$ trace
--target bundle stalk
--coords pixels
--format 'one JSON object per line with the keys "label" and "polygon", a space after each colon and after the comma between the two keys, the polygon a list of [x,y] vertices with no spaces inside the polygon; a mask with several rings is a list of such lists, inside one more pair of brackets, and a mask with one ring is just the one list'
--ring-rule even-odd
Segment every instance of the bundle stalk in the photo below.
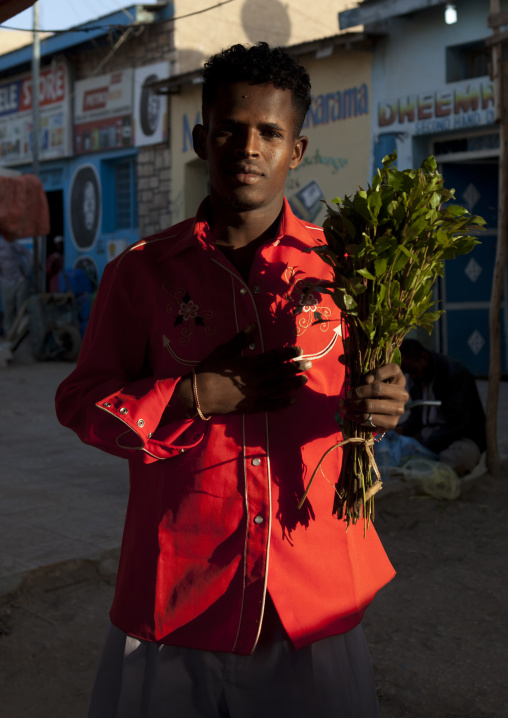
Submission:
{"label": "bundle stalk", "polygon": [[[431,332],[433,324],[443,312],[434,309],[431,289],[436,278],[443,275],[444,261],[469,252],[479,243],[470,232],[480,230],[485,221],[480,217],[472,215],[465,209],[449,202],[454,199],[454,190],[445,189],[434,158],[429,156],[418,170],[398,171],[394,165],[398,156],[394,153],[384,158],[367,192],[361,189],[353,197],[335,198],[336,209],[329,207],[324,226],[326,245],[314,249],[333,270],[333,281],[320,290],[331,295],[342,314],[346,389],[350,391],[364,383],[364,376],[384,363],[401,361],[399,347],[408,331],[419,326]],[[373,457],[373,433],[346,418],[343,425],[344,441],[330,448],[343,447],[342,471],[337,482],[333,511],[349,524],[363,517],[365,532],[374,516],[374,495],[381,486],[379,479],[373,485],[372,468],[378,474]],[[298,507],[303,504],[316,473],[316,469]]]}

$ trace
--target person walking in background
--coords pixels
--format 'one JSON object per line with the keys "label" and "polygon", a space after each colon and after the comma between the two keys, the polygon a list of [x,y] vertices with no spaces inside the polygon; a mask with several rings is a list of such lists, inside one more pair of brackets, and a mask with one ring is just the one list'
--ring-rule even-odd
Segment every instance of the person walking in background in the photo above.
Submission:
{"label": "person walking in background", "polygon": [[63,267],[64,259],[63,254],[64,240],[63,236],[59,235],[53,239],[54,249],[48,256],[46,264],[46,272],[48,292],[55,293],[59,291],[59,274]]}
{"label": "person walking in background", "polygon": [[0,284],[3,312],[3,322],[2,327],[4,336],[8,334],[13,325],[19,311],[30,294],[30,276],[33,262],[32,255],[18,240],[8,242],[5,238],[0,236]]}
{"label": "person walking in background", "polygon": [[438,455],[440,461],[450,465],[460,477],[471,471],[479,461],[481,454],[486,448],[485,425],[485,414],[473,375],[461,362],[425,348],[415,339],[405,339],[401,345],[402,371],[410,377],[408,388],[412,400],[441,400],[441,406],[420,406],[412,409],[409,418],[398,426],[396,431],[401,434],[415,438],[428,449]]}

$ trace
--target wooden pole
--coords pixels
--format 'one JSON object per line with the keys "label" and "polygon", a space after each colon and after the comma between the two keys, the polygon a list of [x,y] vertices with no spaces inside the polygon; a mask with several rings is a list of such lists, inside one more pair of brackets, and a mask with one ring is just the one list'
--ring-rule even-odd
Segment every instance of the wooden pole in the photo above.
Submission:
{"label": "wooden pole", "polygon": [[[508,123],[507,73],[507,69],[502,59],[503,42],[496,42],[492,47],[492,71],[495,89],[495,118],[500,127],[498,232],[489,316],[490,350],[489,374],[486,421],[487,461],[489,473],[496,477],[500,477],[501,469],[497,439],[497,422],[499,391],[501,371],[500,315],[506,266],[507,252],[508,218],[506,200],[508,189]],[[501,0],[491,0],[490,5],[491,16],[498,15],[501,11]],[[499,26],[493,26],[493,37],[500,33]]]}
{"label": "wooden pole", "polygon": [[[33,174],[39,176],[39,142],[40,122],[39,89],[40,67],[40,46],[39,23],[39,5],[38,0],[33,5],[33,43],[32,66],[32,168]],[[39,236],[34,236],[33,241],[33,274],[35,293],[41,292],[40,259],[41,244]]]}

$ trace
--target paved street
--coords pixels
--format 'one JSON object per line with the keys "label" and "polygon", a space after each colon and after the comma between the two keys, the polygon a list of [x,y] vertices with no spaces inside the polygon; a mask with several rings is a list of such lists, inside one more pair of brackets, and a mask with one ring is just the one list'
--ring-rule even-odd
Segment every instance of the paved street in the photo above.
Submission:
{"label": "paved street", "polygon": [[[15,587],[26,572],[34,568],[73,558],[98,558],[103,551],[120,546],[128,489],[127,464],[121,460],[82,444],[73,433],[59,425],[54,414],[53,398],[57,386],[74,366],[68,363],[36,363],[27,365],[14,364],[0,370],[0,445],[1,457],[0,490],[0,594]],[[501,386],[499,421],[501,455],[508,457],[508,438],[503,430],[508,421],[508,384],[504,381]],[[482,398],[486,399],[487,382],[478,382]]]}
{"label": "paved street", "polygon": [[128,489],[127,466],[125,462],[82,444],[72,432],[60,426],[55,416],[53,398],[57,386],[74,367],[68,363],[37,363],[28,365],[12,365],[0,370],[0,448],[1,456],[0,483],[0,594],[15,587],[25,573],[34,568],[73,558],[97,558],[103,551],[120,546]]}

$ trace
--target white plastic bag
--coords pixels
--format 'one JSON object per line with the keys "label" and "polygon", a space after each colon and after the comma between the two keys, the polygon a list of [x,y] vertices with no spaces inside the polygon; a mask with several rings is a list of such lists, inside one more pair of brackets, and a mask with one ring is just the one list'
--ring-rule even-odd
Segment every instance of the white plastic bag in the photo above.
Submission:
{"label": "white plastic bag", "polygon": [[435,498],[441,499],[454,500],[460,495],[461,489],[460,479],[454,470],[449,466],[441,462],[418,457],[418,458],[409,459],[403,466],[403,471],[404,479],[417,482],[422,491]]}

